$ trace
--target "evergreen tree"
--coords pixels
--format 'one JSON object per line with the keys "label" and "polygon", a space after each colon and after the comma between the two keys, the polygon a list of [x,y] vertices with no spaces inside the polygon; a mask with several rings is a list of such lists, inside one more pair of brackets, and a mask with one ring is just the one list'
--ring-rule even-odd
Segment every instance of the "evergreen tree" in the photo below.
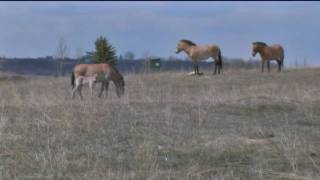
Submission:
{"label": "evergreen tree", "polygon": [[116,65],[117,61],[116,53],[115,49],[108,41],[108,40],[104,37],[101,36],[97,38],[95,42],[95,52],[87,52],[87,57],[91,59],[96,63],[107,63],[113,66]]}

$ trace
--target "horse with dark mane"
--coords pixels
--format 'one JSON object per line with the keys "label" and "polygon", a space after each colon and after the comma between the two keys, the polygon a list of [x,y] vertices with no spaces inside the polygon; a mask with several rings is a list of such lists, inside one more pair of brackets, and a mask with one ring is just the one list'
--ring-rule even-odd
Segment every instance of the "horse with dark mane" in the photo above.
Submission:
{"label": "horse with dark mane", "polygon": [[203,60],[205,60],[211,57],[214,61],[215,68],[214,69],[214,74],[216,74],[218,69],[218,74],[220,74],[220,69],[222,72],[222,60],[221,51],[218,45],[210,44],[212,45],[197,45],[191,41],[189,40],[180,40],[178,44],[176,49],[176,53],[181,53],[179,52],[183,51],[190,57],[193,64],[194,72],[194,74],[199,75],[200,75],[199,70],[199,62]]}
{"label": "horse with dark mane", "polygon": [[109,65],[109,64],[104,63],[102,64],[79,64],[74,67],[71,77],[71,84],[73,88],[72,93],[72,97],[73,99],[76,91],[78,92],[81,99],[82,99],[82,95],[81,90],[83,85],[87,83],[89,83],[89,84],[91,91],[91,96],[93,93],[93,87],[95,83],[100,82],[102,83],[101,89],[99,95],[100,98],[105,88],[106,93],[106,97],[108,92],[109,82],[111,81],[113,82],[116,88],[116,92],[118,97],[121,97],[124,93],[125,89],[124,88],[125,84],[123,76],[122,76],[116,68]]}
{"label": "horse with dark mane", "polygon": [[282,46],[278,44],[276,44],[268,46],[266,43],[262,42],[253,42],[252,45],[253,45],[252,50],[252,55],[254,58],[256,54],[259,53],[262,59],[262,72],[264,72],[264,65],[266,60],[267,62],[268,72],[270,72],[270,61],[275,60],[277,61],[278,65],[278,72],[280,72],[282,67],[283,67],[284,55],[284,50]]}

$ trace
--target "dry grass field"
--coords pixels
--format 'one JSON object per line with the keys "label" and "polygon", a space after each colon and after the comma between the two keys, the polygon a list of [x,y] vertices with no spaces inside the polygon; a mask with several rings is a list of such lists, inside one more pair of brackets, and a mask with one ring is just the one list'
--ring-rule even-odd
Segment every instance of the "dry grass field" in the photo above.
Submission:
{"label": "dry grass field", "polygon": [[[0,75],[0,179],[64,179],[68,180],[93,179],[115,179],[184,180],[191,179],[248,180],[270,179],[289,180],[300,180],[320,179],[320,69],[289,69],[282,73],[261,73],[256,70],[230,70],[219,76],[212,76],[210,71],[203,76],[185,76],[186,72],[125,75],[126,87],[125,97],[117,99],[112,83],[108,98],[91,97],[87,87],[83,89],[84,100],[71,100],[71,89],[69,77],[57,78],[49,77]],[[96,87],[96,95],[100,87],[99,83]]]}

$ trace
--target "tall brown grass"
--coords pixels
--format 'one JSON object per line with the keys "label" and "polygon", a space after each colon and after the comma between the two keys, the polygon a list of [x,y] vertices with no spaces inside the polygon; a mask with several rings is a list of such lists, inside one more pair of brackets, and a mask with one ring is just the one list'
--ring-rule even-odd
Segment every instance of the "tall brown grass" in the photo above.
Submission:
{"label": "tall brown grass", "polygon": [[[91,97],[87,87],[83,89],[84,100],[71,100],[71,89],[68,78],[34,77],[10,77],[4,74],[0,81],[0,179],[304,179],[320,179],[320,110],[320,69],[306,69],[294,70],[290,69],[282,73],[261,73],[256,70],[243,71],[239,70],[228,71],[219,76],[212,76],[210,71],[203,76],[186,76],[184,72],[128,75],[125,76],[126,86],[125,96],[119,100],[115,95],[114,86],[110,87],[109,97],[100,99],[96,97]],[[97,84],[96,93],[100,87]]]}

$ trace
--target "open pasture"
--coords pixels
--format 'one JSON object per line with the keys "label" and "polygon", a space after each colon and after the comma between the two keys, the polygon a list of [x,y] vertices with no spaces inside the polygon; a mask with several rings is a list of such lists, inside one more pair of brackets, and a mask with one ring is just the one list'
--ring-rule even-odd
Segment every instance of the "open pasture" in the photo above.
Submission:
{"label": "open pasture", "polygon": [[0,179],[209,179],[280,179],[284,180],[311,179],[320,179],[320,69],[290,69],[280,73],[261,73],[256,70],[239,70],[225,71],[223,75],[213,76],[211,71],[202,76],[188,76],[184,73],[131,74],[123,76],[126,83],[124,96],[120,99],[116,96],[114,85],[110,85],[109,97],[99,99],[97,95],[100,84],[95,86],[95,96],[91,98],[88,86],[83,89],[84,100],[71,99],[70,77],[55,78],[49,77],[1,75],[0,84]]}

